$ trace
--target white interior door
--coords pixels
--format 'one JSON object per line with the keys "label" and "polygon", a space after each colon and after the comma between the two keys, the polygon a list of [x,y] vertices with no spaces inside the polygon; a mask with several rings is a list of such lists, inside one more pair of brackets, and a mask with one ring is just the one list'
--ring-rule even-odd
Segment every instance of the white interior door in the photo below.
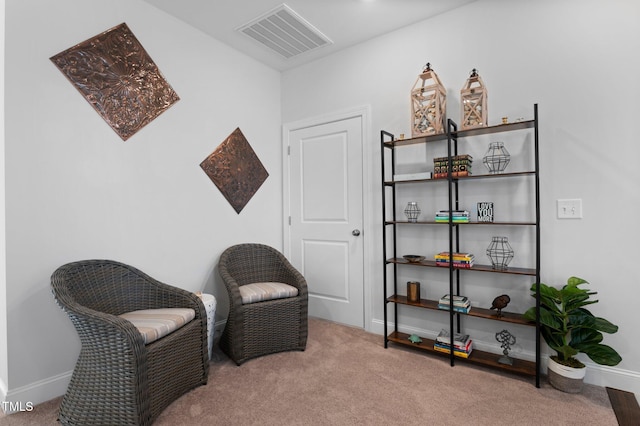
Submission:
{"label": "white interior door", "polygon": [[364,261],[363,252],[364,238],[362,234],[363,220],[363,167],[362,163],[363,135],[362,116],[357,116],[290,130],[288,134],[289,150],[289,184],[290,226],[289,233],[290,261],[305,275],[309,288],[309,315],[353,326],[364,327],[364,286],[363,273]]}

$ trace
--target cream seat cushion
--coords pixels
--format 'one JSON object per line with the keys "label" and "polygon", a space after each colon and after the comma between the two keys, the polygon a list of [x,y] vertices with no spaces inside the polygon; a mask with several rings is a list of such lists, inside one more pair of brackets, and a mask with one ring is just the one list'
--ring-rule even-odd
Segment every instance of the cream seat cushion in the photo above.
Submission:
{"label": "cream seat cushion", "polygon": [[142,334],[145,344],[151,343],[167,335],[183,326],[195,318],[195,313],[194,309],[188,308],[162,308],[158,309],[138,310],[122,314],[120,317],[130,321],[138,330]]}
{"label": "cream seat cushion", "polygon": [[298,296],[298,289],[295,287],[284,283],[274,282],[263,282],[259,283],[253,283],[240,286],[240,292],[242,299],[242,303],[246,304],[269,300],[293,297]]}

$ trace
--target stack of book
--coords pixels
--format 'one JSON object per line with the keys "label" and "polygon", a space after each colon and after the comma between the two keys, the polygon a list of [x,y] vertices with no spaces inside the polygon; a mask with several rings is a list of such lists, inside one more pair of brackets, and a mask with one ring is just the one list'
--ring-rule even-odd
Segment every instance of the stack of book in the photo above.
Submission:
{"label": "stack of book", "polygon": [[[471,176],[471,169],[473,160],[472,156],[467,154],[468,155],[458,155],[451,157],[451,162],[452,168],[451,173],[453,177]],[[433,177],[434,179],[441,178],[447,178],[449,169],[449,161],[448,157],[436,157],[434,160],[434,170]]]}
{"label": "stack of book", "polygon": [[[472,351],[472,339],[470,339],[469,335],[463,335],[456,333],[454,337],[453,345],[454,349],[454,355],[463,358],[468,358]],[[450,353],[451,349],[451,342],[450,333],[443,329],[436,338],[434,345],[434,349],[441,352]]]}
{"label": "stack of book", "polygon": [[[453,210],[451,215],[453,223],[469,223],[469,211],[463,210]],[[439,223],[449,223],[449,210],[440,210],[436,212],[435,221]]]}
{"label": "stack of book", "polygon": [[[456,268],[470,269],[473,265],[475,256],[470,253],[456,253],[451,256],[453,260],[453,266]],[[449,252],[440,252],[434,256],[437,266],[442,266],[449,267],[450,257]]]}
{"label": "stack of book", "polygon": [[[463,313],[467,314],[471,309],[470,300],[465,296],[453,295],[453,308],[454,312]],[[450,309],[451,298],[448,293],[439,299],[438,307],[439,309],[448,310]]]}

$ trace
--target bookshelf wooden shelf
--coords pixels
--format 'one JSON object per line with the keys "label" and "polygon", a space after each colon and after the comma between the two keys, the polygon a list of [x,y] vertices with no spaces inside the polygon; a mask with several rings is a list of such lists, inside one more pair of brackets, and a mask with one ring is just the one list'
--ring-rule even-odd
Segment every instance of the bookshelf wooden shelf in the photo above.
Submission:
{"label": "bookshelf wooden shelf", "polygon": [[[475,225],[490,226],[525,226],[523,225],[537,226],[536,222],[514,222],[497,221],[493,222],[465,222],[453,223],[454,226],[471,226]],[[394,224],[425,225],[431,225],[448,226],[448,223],[439,222],[433,221],[425,221],[409,222],[405,220],[403,221],[385,221],[386,225]]]}
{"label": "bookshelf wooden shelf", "polygon": [[[474,349],[468,358],[455,357],[456,361],[465,362],[508,371],[528,376],[536,377],[536,363],[529,361],[513,358],[513,365],[506,365],[498,362],[500,355],[481,351]],[[409,334],[394,331],[387,336],[387,340],[394,343],[402,346],[448,358],[450,354],[438,351],[434,349],[434,340],[425,338],[421,338],[422,342],[418,344],[412,343],[409,339]]]}
{"label": "bookshelf wooden shelf", "polygon": [[[524,319],[521,313],[503,311],[499,318],[496,311],[473,305],[468,313],[459,313],[451,309],[439,309],[437,300],[423,299],[413,302],[399,292],[398,275],[399,268],[408,273],[406,268],[435,268],[448,271],[449,283],[448,294],[463,295],[465,286],[474,284],[473,277],[477,272],[510,275],[515,280],[531,277],[540,283],[540,215],[538,133],[538,107],[534,104],[534,119],[466,130],[458,130],[456,124],[449,118],[444,134],[397,140],[392,133],[381,131],[383,244],[384,282],[384,322],[385,348],[390,342],[448,358],[452,367],[458,360],[535,377],[535,386],[540,387],[540,320],[532,322]],[[407,146],[426,145],[438,149],[436,144],[446,144],[447,156],[437,161],[447,161],[450,167],[463,156],[458,156],[458,139],[511,132],[532,130],[533,134],[531,149],[534,165],[532,170],[504,172],[495,174],[478,174],[456,177],[449,173],[446,178],[403,180],[389,180],[395,176],[396,150]],[[396,217],[400,209],[398,192],[408,190],[413,193],[424,190],[426,194],[435,194],[435,188],[448,187],[448,216],[453,217],[454,211],[459,210],[459,185],[470,185],[475,190],[479,184],[485,194],[492,184],[501,184],[503,179],[533,179],[535,188],[531,196],[531,205],[535,204],[535,218],[527,220],[505,220],[494,222],[444,222],[424,219],[413,222]],[[398,312],[407,309],[425,309],[439,312],[449,317],[449,334],[464,333],[461,319],[475,320],[480,319],[524,326],[535,330],[535,362],[514,358],[513,365],[500,364],[498,360],[502,354],[484,352],[473,348],[468,358],[457,356],[450,351],[444,353],[435,349],[433,340],[422,338],[422,342],[418,344],[411,342],[408,335],[400,331],[402,319]],[[474,263],[470,268],[457,268],[452,265],[443,265],[428,257],[420,262],[410,262],[402,257],[403,237],[398,236],[398,228],[410,228],[414,247],[422,232],[442,241],[442,228],[448,229],[448,252],[460,252],[465,239],[461,237],[461,230],[473,228],[482,233],[484,229],[491,230],[495,227],[527,227],[535,229],[535,264],[530,267],[508,267],[504,269],[497,269],[492,266]],[[389,309],[393,315],[393,325],[389,320]],[[429,333],[437,331],[428,329],[429,325],[425,323],[425,328]],[[431,274],[427,269],[420,274]]]}
{"label": "bookshelf wooden shelf", "polygon": [[402,139],[394,139],[390,141],[383,141],[383,146],[390,148],[403,146],[439,142],[446,141],[449,136],[460,138],[465,137],[476,136],[521,130],[530,129],[537,126],[537,119],[510,123],[465,130],[459,130],[452,131],[448,134],[446,133],[434,135]]}
{"label": "bookshelf wooden shelf", "polygon": [[[475,264],[470,268],[453,268],[462,271],[473,271],[497,273],[508,274],[527,275],[536,276],[537,269],[527,268],[509,267],[503,270],[494,269],[491,265],[485,265]],[[432,260],[424,260],[420,262],[410,262],[403,258],[392,258],[385,261],[388,263],[428,267],[435,267],[443,269],[448,269],[448,267],[438,266],[436,261]]]}
{"label": "bookshelf wooden shelf", "polygon": [[[483,318],[496,321],[501,321],[516,324],[535,327],[536,324],[523,318],[521,314],[510,312],[502,311],[502,316],[498,318],[496,311],[484,308],[476,307],[474,305],[468,313],[460,313],[454,312],[454,314],[465,315],[471,317]],[[438,301],[425,299],[421,299],[417,302],[412,302],[408,300],[406,296],[400,295],[392,295],[387,298],[387,302],[391,302],[405,305],[414,306],[422,308],[436,310],[447,313],[450,311],[438,308]]]}
{"label": "bookshelf wooden shelf", "polygon": [[[494,179],[499,179],[528,176],[536,176],[536,171],[522,171],[520,172],[512,172],[496,174],[482,174],[466,176],[463,176],[452,178],[458,181],[471,180]],[[423,179],[391,181],[385,181],[383,185],[388,186],[409,184],[424,183],[440,183],[447,180],[443,178],[438,178],[436,179]]]}

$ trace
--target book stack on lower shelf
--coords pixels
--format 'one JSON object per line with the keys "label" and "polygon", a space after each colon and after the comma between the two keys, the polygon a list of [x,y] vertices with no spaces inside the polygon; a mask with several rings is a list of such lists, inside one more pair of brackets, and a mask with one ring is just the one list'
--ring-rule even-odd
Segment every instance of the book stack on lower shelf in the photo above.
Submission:
{"label": "book stack on lower shelf", "polygon": [[[469,218],[470,214],[469,211],[463,210],[453,210],[451,213],[452,223],[469,223]],[[438,223],[448,223],[450,215],[449,214],[449,210],[440,210],[436,212],[435,221]]]}
{"label": "book stack on lower shelf", "polygon": [[[453,341],[454,355],[463,358],[468,358],[472,352],[473,346],[473,342],[469,335],[464,335],[456,333],[455,332]],[[434,345],[434,350],[441,352],[450,353],[451,351],[451,342],[450,333],[443,328],[437,337],[436,337]]]}
{"label": "book stack on lower shelf", "polygon": [[452,257],[454,268],[458,268],[469,269],[473,266],[475,256],[470,253],[461,253],[455,252],[451,257],[448,252],[440,252],[434,256],[437,266],[443,266],[448,267]]}
{"label": "book stack on lower shelf", "polygon": [[[454,295],[453,298],[453,312],[463,313],[467,314],[471,309],[470,301],[466,296]],[[448,293],[439,299],[438,306],[439,309],[450,310],[451,297]]]}
{"label": "book stack on lower shelf", "polygon": [[[465,154],[467,155],[458,155],[451,157],[451,162],[452,166],[451,175],[454,177],[470,176],[473,159],[471,155]],[[434,160],[434,169],[433,178],[435,179],[448,177],[449,165],[449,161],[448,157],[436,157]]]}

